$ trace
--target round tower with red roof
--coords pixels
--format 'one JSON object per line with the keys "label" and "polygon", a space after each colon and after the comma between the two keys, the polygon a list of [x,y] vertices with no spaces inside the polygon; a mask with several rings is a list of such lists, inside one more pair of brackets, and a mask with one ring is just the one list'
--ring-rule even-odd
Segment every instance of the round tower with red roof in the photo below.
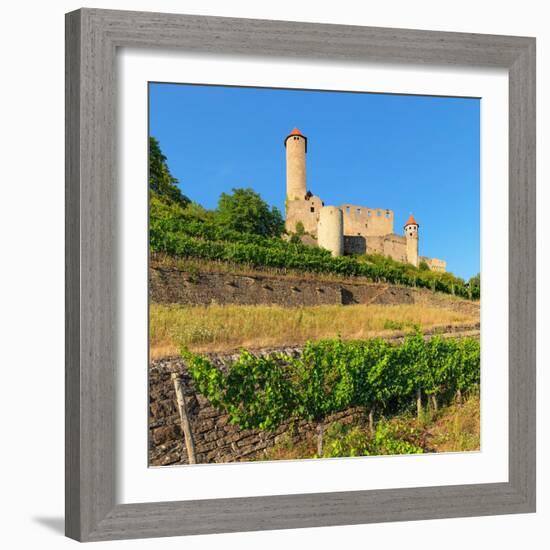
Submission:
{"label": "round tower with red roof", "polygon": [[284,143],[286,150],[287,197],[287,200],[304,200],[307,192],[306,175],[306,163],[307,139],[298,128],[294,128],[285,139]]}
{"label": "round tower with red roof", "polygon": [[419,263],[419,238],[418,231],[419,225],[411,213],[404,226],[404,229],[406,241],[406,254],[408,263],[418,267]]}

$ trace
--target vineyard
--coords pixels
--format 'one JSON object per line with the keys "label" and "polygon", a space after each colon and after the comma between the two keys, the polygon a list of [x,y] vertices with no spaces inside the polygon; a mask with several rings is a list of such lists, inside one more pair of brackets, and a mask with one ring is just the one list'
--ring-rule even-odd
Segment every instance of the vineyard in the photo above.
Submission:
{"label": "vineyard", "polygon": [[336,256],[318,246],[316,238],[297,224],[295,233],[286,230],[282,215],[252,188],[233,188],[230,193],[221,193],[215,208],[207,209],[181,193],[156,140],[152,139],[150,159],[149,245],[152,253],[149,272],[150,308],[150,464],[229,462],[245,460],[378,455],[479,449],[479,423],[480,346],[478,338],[480,283],[479,274],[467,282],[451,273],[431,271],[426,261],[416,266],[376,254]]}
{"label": "vineyard", "polygon": [[[312,421],[317,425],[317,456],[327,456],[323,445],[324,420],[327,416],[352,407],[361,408],[369,420],[371,438],[369,445],[376,441],[376,437],[391,438],[384,418],[414,409],[420,418],[428,401],[433,410],[456,401],[460,402],[466,394],[477,393],[480,381],[480,348],[478,339],[457,339],[436,336],[426,341],[420,333],[408,336],[401,344],[393,344],[380,339],[349,341],[334,339],[308,342],[299,357],[278,352],[260,358],[245,350],[224,370],[218,368],[204,355],[184,351],[183,356],[198,392],[208,399],[213,406],[227,414],[231,423],[243,429],[254,428],[271,432],[290,419]],[[419,452],[413,446],[401,445],[395,439],[396,453]],[[331,447],[330,456],[339,456],[337,445]],[[341,438],[342,450],[345,446],[346,438]],[[369,454],[366,446],[362,454]]]}
{"label": "vineyard", "polygon": [[169,204],[152,194],[150,209],[150,247],[152,252],[163,252],[174,256],[226,262],[260,268],[264,267],[366,278],[373,281],[424,288],[472,299],[479,299],[479,287],[470,285],[449,273],[437,273],[420,269],[376,255],[332,257],[328,251],[276,236],[267,236],[239,231],[220,225],[209,212],[184,208],[177,204]]}

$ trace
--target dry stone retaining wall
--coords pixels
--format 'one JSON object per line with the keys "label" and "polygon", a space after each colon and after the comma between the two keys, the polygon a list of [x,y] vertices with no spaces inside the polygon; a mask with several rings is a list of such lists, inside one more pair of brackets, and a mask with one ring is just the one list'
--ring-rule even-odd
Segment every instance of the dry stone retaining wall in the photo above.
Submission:
{"label": "dry stone retaining wall", "polygon": [[378,283],[329,281],[321,278],[311,279],[297,276],[257,275],[247,275],[218,272],[189,272],[175,266],[152,263],[149,272],[149,296],[152,303],[199,305],[224,304],[255,305],[260,304],[274,304],[289,307],[331,304],[376,304],[391,305],[416,303],[470,312],[479,310],[479,303],[454,298],[424,289]]}
{"label": "dry stone retaining wall", "polygon": [[[181,374],[191,427],[194,435],[197,463],[219,463],[251,460],[260,456],[283,438],[289,438],[294,444],[303,441],[308,434],[313,432],[315,426],[304,421],[284,424],[272,432],[263,432],[259,430],[244,430],[228,423],[228,416],[218,411],[202,396],[195,391],[193,382],[187,372],[184,362],[179,358],[170,358],[152,362],[149,373],[149,463],[153,466],[184,464],[188,463],[183,433],[180,427],[180,421],[171,374],[175,372]],[[364,415],[357,409],[350,409],[327,418],[327,422],[338,421],[345,424],[355,421]],[[218,356],[213,354],[210,359],[222,369],[237,355]],[[277,350],[296,354],[300,352],[300,348],[287,348]],[[275,350],[267,350],[259,353],[268,353]]]}

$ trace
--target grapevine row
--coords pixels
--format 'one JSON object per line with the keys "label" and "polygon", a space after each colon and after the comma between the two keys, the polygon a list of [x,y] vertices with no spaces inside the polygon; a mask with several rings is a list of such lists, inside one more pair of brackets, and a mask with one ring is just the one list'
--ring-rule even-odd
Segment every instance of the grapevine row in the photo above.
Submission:
{"label": "grapevine row", "polygon": [[224,370],[214,366],[206,356],[185,351],[183,355],[198,392],[205,396],[215,407],[229,415],[230,422],[244,428],[258,428],[264,430],[274,430],[284,422],[293,418],[322,423],[325,417],[351,407],[362,407],[372,420],[375,411],[378,416],[409,409],[428,396],[434,404],[448,403],[460,395],[478,388],[480,380],[480,348],[478,340],[469,338],[457,339],[436,336],[427,341],[418,333],[407,337],[402,344],[393,344],[380,339],[356,341],[344,341],[336,339],[308,342],[298,357],[278,352],[265,356],[256,356],[245,350]]}
{"label": "grapevine row", "polygon": [[470,295],[469,289],[465,285],[423,275],[421,271],[415,274],[394,267],[363,262],[349,256],[333,257],[318,253],[318,249],[310,247],[306,251],[293,249],[294,244],[287,247],[251,244],[235,242],[205,240],[178,233],[150,231],[150,244],[153,251],[160,251],[181,257],[192,257],[206,260],[225,261],[259,268],[266,267],[299,270],[323,274],[335,274],[356,277],[364,277],[374,281],[382,281],[394,284],[419,287],[452,294],[467,298],[479,298],[479,292],[474,292]]}

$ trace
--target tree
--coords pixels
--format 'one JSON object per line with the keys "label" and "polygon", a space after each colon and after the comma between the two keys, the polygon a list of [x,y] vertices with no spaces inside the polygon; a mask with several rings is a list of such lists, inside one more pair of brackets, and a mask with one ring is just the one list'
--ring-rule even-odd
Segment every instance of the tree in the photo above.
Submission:
{"label": "tree", "polygon": [[231,194],[222,193],[219,199],[216,219],[221,226],[241,232],[257,234],[265,237],[278,236],[284,231],[284,223],[280,211],[275,207],[270,208],[260,195],[250,188],[233,188]]}
{"label": "tree", "polygon": [[177,185],[178,181],[170,172],[167,163],[167,158],[162,152],[158,140],[150,135],[149,140],[149,184],[150,190],[157,194],[163,201],[171,203],[175,203],[185,208],[190,203],[190,199],[183,194]]}
{"label": "tree", "polygon": [[470,278],[468,282],[468,286],[472,289],[475,289],[473,288],[479,289],[480,287],[480,273],[479,273],[474,276]]}
{"label": "tree", "polygon": [[479,298],[480,294],[480,272],[474,276],[470,278],[467,284],[469,296],[471,298]]}
{"label": "tree", "polygon": [[421,261],[419,264],[419,270],[424,271],[429,271],[430,269],[426,261]]}

